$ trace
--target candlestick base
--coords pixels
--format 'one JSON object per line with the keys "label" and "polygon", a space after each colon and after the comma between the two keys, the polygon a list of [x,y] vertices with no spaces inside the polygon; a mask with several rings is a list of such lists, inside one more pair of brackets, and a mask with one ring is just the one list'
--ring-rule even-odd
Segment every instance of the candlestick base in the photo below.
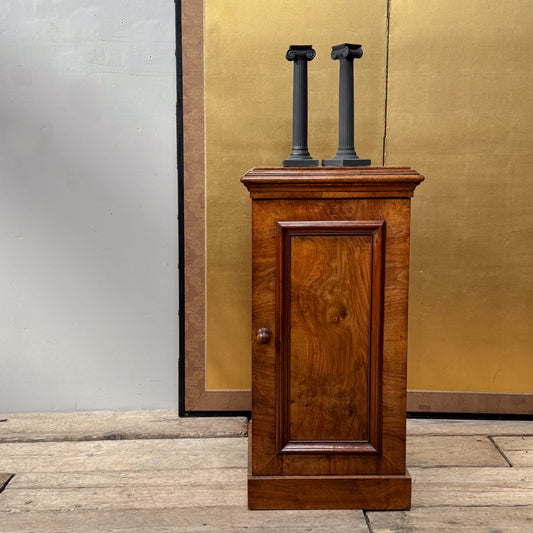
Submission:
{"label": "candlestick base", "polygon": [[353,158],[344,158],[340,157],[342,158],[337,158],[322,160],[322,165],[326,167],[348,167],[371,166],[371,159],[362,159],[357,157]]}
{"label": "candlestick base", "polygon": [[319,166],[319,161],[310,158],[306,159],[289,159],[282,160],[282,167],[312,167]]}

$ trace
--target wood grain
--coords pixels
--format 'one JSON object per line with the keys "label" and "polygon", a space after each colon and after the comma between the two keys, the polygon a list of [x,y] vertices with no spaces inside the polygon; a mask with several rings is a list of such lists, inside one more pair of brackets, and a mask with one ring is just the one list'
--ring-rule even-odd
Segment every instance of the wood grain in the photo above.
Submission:
{"label": "wood grain", "polygon": [[424,533],[448,533],[460,531],[462,533],[523,533],[533,528],[533,505],[522,507],[451,507],[414,508],[409,512],[371,512],[367,514],[372,533],[391,533],[395,532]]}
{"label": "wood grain", "polygon": [[407,429],[409,435],[485,435],[489,436],[506,435],[533,435],[533,421],[505,420],[472,420],[450,419],[407,419]]}
{"label": "wood grain", "polygon": [[[281,222],[277,222],[279,291],[277,297],[280,337],[279,372],[281,380],[277,394],[280,401],[279,411],[282,435],[280,449],[286,451],[327,450],[355,452],[359,449],[375,451],[379,444],[379,412],[369,412],[379,403],[380,319],[380,306],[382,294],[382,229],[385,222]],[[350,445],[348,441],[358,441],[357,445]]]}
{"label": "wood grain", "polygon": [[246,481],[246,470],[245,466],[196,469],[187,468],[159,470],[151,470],[148,481],[146,469],[132,470],[131,464],[125,464],[123,470],[95,470],[91,469],[83,470],[82,461],[84,456],[80,456],[80,464],[81,468],[77,471],[33,472],[23,472],[16,475],[9,485],[10,490],[19,489],[35,490],[48,489],[104,488],[153,485],[170,486],[178,484],[185,486],[227,483],[242,487]]}
{"label": "wood grain", "polygon": [[[258,452],[253,464],[254,475],[300,475],[304,473],[311,475],[358,472],[368,475],[379,474],[402,474],[405,470],[405,399],[406,377],[406,339],[408,284],[409,220],[409,200],[405,199],[383,200],[260,200],[252,201],[253,247],[252,267],[253,301],[252,319],[254,332],[263,326],[272,330],[275,341],[267,345],[253,344],[252,356],[253,374],[253,413],[254,422],[253,447]],[[382,401],[380,407],[383,419],[382,455],[374,457],[367,456],[325,457],[285,457],[277,455],[276,429],[277,425],[276,396],[277,371],[276,366],[276,347],[280,346],[280,333],[276,318],[276,256],[276,221],[321,221],[325,220],[342,221],[386,221],[383,289],[382,370]]]}
{"label": "wood grain", "polygon": [[289,369],[289,428],[288,441],[367,441],[369,424],[368,385],[370,370],[371,264],[371,238],[356,235],[348,237],[342,236],[303,235],[291,237],[290,282],[289,297],[290,313],[287,321],[290,328],[288,363]]}
{"label": "wood grain", "polygon": [[412,197],[416,186],[423,181],[424,177],[408,167],[388,167],[302,168],[288,169],[277,167],[258,167],[250,170],[241,178],[241,182],[249,189],[251,198],[294,198],[298,197],[321,198],[404,198]]}
{"label": "wood grain", "polygon": [[83,470],[106,471],[119,471],[127,469],[155,471],[169,469],[185,470],[190,469],[245,467],[247,454],[246,439],[181,439],[78,442],[12,443],[0,444],[1,469],[18,474],[24,472],[48,473],[59,472],[79,472],[81,464]]}
{"label": "wood grain", "polygon": [[402,476],[251,476],[248,480],[248,505],[250,509],[371,509],[376,510],[397,509],[409,509],[411,505],[411,478],[407,474]]}
{"label": "wood grain", "polygon": [[71,489],[58,488],[42,489],[38,491],[27,489],[15,489],[3,492],[0,498],[0,513],[19,511],[23,512],[36,511],[67,511],[75,509],[79,510],[142,509],[161,509],[171,507],[187,508],[217,506],[246,505],[246,493],[243,486],[239,487],[236,483],[221,482],[223,483],[207,483],[200,485],[182,485],[178,483],[171,485],[143,485],[77,488]]}
{"label": "wood grain", "polygon": [[176,507],[155,509],[105,510],[101,509],[90,511],[72,510],[68,512],[40,511],[17,513],[2,513],[2,529],[4,533],[91,533],[110,531],[117,533],[196,533],[244,532],[250,533],[290,531],[296,533],[369,533],[362,511],[285,511],[277,513],[270,511],[249,511],[243,506],[231,505],[229,506],[218,506],[183,508]]}
{"label": "wood grain", "polygon": [[413,491],[412,500],[413,506],[419,507],[464,506],[508,506],[531,505],[533,492],[533,468],[460,467],[427,468],[409,467],[413,480]]}
{"label": "wood grain", "polygon": [[413,466],[433,467],[442,466],[480,466],[508,467],[508,463],[487,436],[409,436],[407,442],[407,461],[409,468]]}
{"label": "wood grain", "polygon": [[185,438],[210,437],[232,437],[247,436],[247,419],[243,417],[191,418],[180,418],[176,410],[143,410],[141,411],[103,411],[64,413],[15,413],[1,414],[0,418],[7,421],[0,423],[0,442],[92,441],[98,440]]}

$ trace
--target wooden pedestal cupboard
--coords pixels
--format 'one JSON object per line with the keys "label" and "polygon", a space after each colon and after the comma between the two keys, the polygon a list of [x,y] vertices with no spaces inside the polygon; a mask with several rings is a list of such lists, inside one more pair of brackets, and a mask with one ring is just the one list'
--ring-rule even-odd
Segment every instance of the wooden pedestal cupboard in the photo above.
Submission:
{"label": "wooden pedestal cupboard", "polygon": [[409,509],[411,497],[411,481],[405,465],[407,318],[409,259],[410,198],[423,177],[409,168],[375,167],[341,168],[253,168],[241,179],[252,197],[252,417],[248,496],[250,509]]}

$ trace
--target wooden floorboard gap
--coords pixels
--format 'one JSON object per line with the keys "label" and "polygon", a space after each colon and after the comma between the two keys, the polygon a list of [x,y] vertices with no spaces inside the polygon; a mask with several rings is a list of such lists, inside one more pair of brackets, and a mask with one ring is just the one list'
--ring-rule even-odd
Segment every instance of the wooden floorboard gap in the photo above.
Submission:
{"label": "wooden floorboard gap", "polygon": [[13,478],[16,474],[4,473],[0,473],[0,493],[2,493],[6,488],[9,483]]}
{"label": "wooden floorboard gap", "polygon": [[[501,509],[508,508],[510,509],[515,508],[531,508],[533,511],[533,505],[529,504],[474,504],[463,506],[452,504],[445,504],[443,505],[414,505],[411,507],[411,511],[417,510],[432,509],[450,508],[451,509],[464,509],[483,508],[488,509],[497,508]],[[368,511],[371,512],[377,512],[375,511]]]}
{"label": "wooden floorboard gap", "polygon": [[418,468],[426,470],[437,470],[445,468],[452,468],[473,469],[477,469],[482,468],[498,470],[497,469],[505,468],[506,469],[510,467],[514,468],[513,465],[500,465],[502,466],[494,465],[485,465],[481,467],[478,465],[462,465],[446,464],[426,465],[422,465],[412,464],[408,467],[409,471],[412,468]]}
{"label": "wooden floorboard gap", "polygon": [[367,526],[368,527],[369,533],[374,533],[373,529],[372,528],[368,514],[368,511],[363,511],[363,515]]}
{"label": "wooden floorboard gap", "polygon": [[493,445],[510,467],[513,467],[513,465],[507,456],[494,440],[493,436],[488,435],[488,439]]}

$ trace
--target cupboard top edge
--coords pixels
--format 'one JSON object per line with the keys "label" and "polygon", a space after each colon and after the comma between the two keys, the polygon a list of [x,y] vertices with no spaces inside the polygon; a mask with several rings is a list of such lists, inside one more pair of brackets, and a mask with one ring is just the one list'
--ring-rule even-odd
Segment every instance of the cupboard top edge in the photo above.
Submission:
{"label": "cupboard top edge", "polygon": [[257,167],[251,169],[241,178],[241,182],[247,187],[249,191],[286,190],[289,188],[294,191],[343,189],[347,191],[374,191],[378,188],[382,190],[398,190],[409,191],[411,196],[414,188],[424,180],[424,176],[408,167],[332,167],[296,168],[272,167]]}

